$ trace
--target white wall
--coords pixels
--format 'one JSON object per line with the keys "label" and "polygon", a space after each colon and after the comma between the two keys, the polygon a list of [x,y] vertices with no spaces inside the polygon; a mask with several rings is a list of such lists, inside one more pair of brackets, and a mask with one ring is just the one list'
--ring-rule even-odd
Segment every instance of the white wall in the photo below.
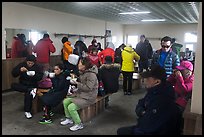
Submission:
{"label": "white wall", "polygon": [[[149,40],[152,45],[152,46],[154,49],[158,49],[162,47],[160,45],[160,41],[159,39],[150,39],[152,38],[161,38],[165,36],[175,37],[176,38],[178,43],[184,44],[184,34],[187,32],[197,32],[197,24],[160,24],[144,24],[140,25],[125,25],[124,28],[124,34],[125,36],[130,35],[136,35],[141,36],[139,35],[143,34],[148,38],[150,38]],[[183,51],[185,50],[185,46],[184,45],[183,48],[180,50]]]}
{"label": "white wall", "polygon": [[195,71],[194,69],[195,74],[195,78],[193,86],[192,98],[191,105],[191,112],[195,113],[202,114],[202,2],[200,2],[199,17],[199,22],[197,30],[198,30],[198,43],[196,49],[195,67]]}
{"label": "white wall", "polygon": [[[106,22],[101,20],[97,20],[89,18],[64,13],[51,10],[44,9],[13,2],[3,2],[2,5],[2,34],[4,34],[4,30],[5,28],[28,29],[43,30],[48,31],[48,32],[56,47],[57,48],[56,55],[60,54],[60,51],[62,47],[61,40],[62,37],[54,37],[54,33],[78,34],[97,35],[104,36],[105,34],[105,26]],[[107,28],[111,30],[113,34],[118,36],[116,37],[122,38],[123,34],[122,25],[117,24],[113,23],[107,22]],[[5,50],[5,35],[2,35],[2,59],[6,59]],[[88,46],[91,42],[93,38],[86,38],[88,39],[84,39],[84,40],[87,45]],[[70,38],[71,43],[74,45],[75,41],[79,38],[76,37],[74,38]],[[104,39],[97,38],[97,41],[101,42],[103,47],[104,43]]]}

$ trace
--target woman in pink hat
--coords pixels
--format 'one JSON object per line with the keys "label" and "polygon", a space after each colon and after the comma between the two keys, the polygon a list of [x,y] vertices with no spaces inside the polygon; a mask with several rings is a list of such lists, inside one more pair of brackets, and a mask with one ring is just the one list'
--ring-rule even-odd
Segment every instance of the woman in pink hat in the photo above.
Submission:
{"label": "woman in pink hat", "polygon": [[181,66],[177,66],[176,69],[173,74],[171,74],[167,80],[171,83],[173,84],[174,89],[176,93],[176,102],[183,112],[185,108],[188,101],[191,97],[193,83],[194,79],[193,68],[193,64],[191,62],[187,61],[182,61],[180,65]]}

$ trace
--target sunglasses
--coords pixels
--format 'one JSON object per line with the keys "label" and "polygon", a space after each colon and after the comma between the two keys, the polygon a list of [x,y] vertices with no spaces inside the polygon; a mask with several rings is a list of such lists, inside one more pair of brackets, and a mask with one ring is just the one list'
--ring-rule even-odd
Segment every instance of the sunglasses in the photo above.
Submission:
{"label": "sunglasses", "polygon": [[162,44],[162,48],[169,48],[171,46],[163,46]]}

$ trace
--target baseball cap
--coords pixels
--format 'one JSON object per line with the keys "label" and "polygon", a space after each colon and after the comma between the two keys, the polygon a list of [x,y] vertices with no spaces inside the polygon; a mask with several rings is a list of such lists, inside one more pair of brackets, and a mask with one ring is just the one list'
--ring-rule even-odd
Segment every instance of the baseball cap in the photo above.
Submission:
{"label": "baseball cap", "polygon": [[141,73],[141,77],[146,78],[151,77],[162,80],[166,80],[167,76],[166,74],[166,70],[162,67],[159,65],[154,65],[152,66],[150,71],[148,71]]}
{"label": "baseball cap", "polygon": [[177,66],[175,67],[179,70],[189,69],[187,70],[193,71],[193,64],[189,61],[182,61],[179,66]]}

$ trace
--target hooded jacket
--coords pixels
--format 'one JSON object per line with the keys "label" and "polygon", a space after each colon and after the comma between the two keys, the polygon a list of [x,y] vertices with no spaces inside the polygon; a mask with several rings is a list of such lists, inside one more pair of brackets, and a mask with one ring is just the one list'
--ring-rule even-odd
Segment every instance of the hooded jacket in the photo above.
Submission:
{"label": "hooded jacket", "polygon": [[69,54],[70,55],[73,51],[73,50],[71,46],[71,42],[67,41],[63,44],[62,54],[63,52],[63,60],[68,61]]}
{"label": "hooded jacket", "polygon": [[109,64],[102,64],[104,65],[100,66],[99,73],[99,81],[100,79],[103,83],[105,92],[108,93],[114,93],[118,91],[119,87],[119,83],[120,67],[121,67],[120,64],[116,63],[113,63]]}
{"label": "hooded jacket", "polygon": [[79,81],[77,85],[78,91],[77,89],[75,97],[72,100],[73,104],[74,103],[81,108],[85,107],[91,104],[96,100],[98,92],[98,80],[96,74],[98,74],[98,69],[96,65],[93,66],[93,67],[89,69],[82,73],[82,71],[78,79]]}
{"label": "hooded jacket", "polygon": [[174,73],[173,75],[172,73],[168,78],[167,80],[174,86],[174,89],[176,93],[176,102],[177,104],[185,109],[186,105],[187,105],[188,99],[190,99],[192,91],[193,84],[194,78],[194,74],[193,74],[189,77],[188,78],[184,78],[181,76],[175,77]]}
{"label": "hooded jacket", "polygon": [[56,50],[53,44],[52,44],[53,42],[49,39],[51,38],[43,38],[45,39],[40,39],[36,44],[33,49],[33,53],[34,51],[37,55],[36,59],[38,63],[49,63],[50,61],[50,52],[54,53]]}
{"label": "hooded jacket", "polygon": [[140,60],[140,56],[131,48],[133,47],[128,46],[127,47],[126,46],[122,52],[122,69],[120,70],[127,72],[134,72],[134,60],[138,61]]}
{"label": "hooded jacket", "polygon": [[101,63],[102,64],[106,63],[105,62],[105,57],[107,56],[111,56],[114,63],[115,54],[114,47],[114,46],[112,42],[108,42],[107,48],[98,53],[99,59],[99,60]]}

